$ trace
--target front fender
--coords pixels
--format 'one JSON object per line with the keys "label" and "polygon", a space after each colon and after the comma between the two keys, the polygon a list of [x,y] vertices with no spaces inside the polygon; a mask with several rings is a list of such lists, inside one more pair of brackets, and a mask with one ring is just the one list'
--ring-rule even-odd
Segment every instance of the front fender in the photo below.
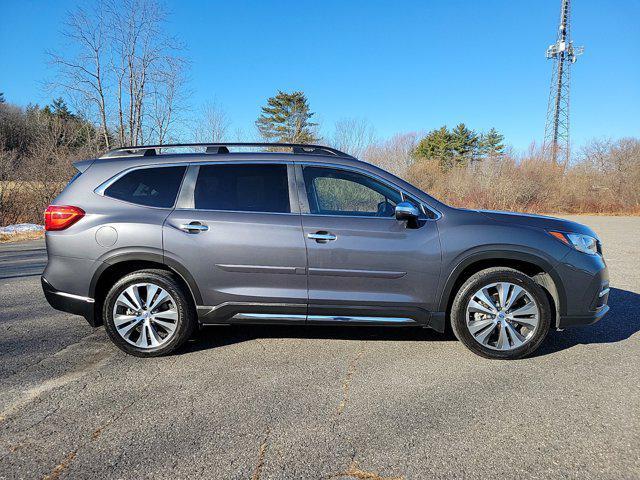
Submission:
{"label": "front fender", "polygon": [[555,285],[557,296],[557,308],[560,314],[564,314],[566,307],[566,292],[555,267],[559,262],[543,252],[525,246],[515,245],[488,245],[476,247],[462,253],[452,260],[444,270],[450,272],[443,282],[440,291],[439,304],[439,310],[446,313],[453,290],[461,274],[474,263],[492,261],[498,266],[501,260],[526,262],[534,265],[549,275]]}

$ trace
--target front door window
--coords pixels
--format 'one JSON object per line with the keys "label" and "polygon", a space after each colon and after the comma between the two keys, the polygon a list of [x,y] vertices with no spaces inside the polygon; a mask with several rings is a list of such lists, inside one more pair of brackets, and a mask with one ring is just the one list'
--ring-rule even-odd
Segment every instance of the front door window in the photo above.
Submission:
{"label": "front door window", "polygon": [[309,203],[310,213],[324,215],[358,216],[369,217],[393,217],[395,213],[395,207],[402,199],[400,192],[368,176],[351,171],[322,167],[307,166],[303,170],[303,174]]}

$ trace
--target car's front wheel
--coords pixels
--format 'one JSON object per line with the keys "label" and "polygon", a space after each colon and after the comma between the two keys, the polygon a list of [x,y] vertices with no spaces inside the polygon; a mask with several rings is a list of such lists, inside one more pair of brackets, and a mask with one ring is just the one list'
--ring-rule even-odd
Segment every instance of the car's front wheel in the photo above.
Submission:
{"label": "car's front wheel", "polygon": [[532,278],[517,270],[504,267],[497,267],[483,270],[471,276],[460,288],[452,304],[451,315],[452,328],[457,338],[474,353],[487,358],[514,359],[525,357],[537,349],[545,338],[549,330],[551,322],[551,308],[546,293]]}
{"label": "car's front wheel", "polygon": [[103,317],[107,333],[115,344],[126,353],[142,357],[153,357],[169,354],[184,344],[190,338],[196,323],[195,312],[183,288],[172,273],[161,270],[141,270],[127,275],[114,284],[106,296],[103,307]]}

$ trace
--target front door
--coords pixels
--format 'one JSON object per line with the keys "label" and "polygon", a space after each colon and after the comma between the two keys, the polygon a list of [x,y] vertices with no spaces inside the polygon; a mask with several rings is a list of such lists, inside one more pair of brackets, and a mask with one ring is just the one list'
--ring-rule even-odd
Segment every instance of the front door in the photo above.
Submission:
{"label": "front door", "polygon": [[397,188],[362,172],[338,167],[315,166],[311,164],[297,166],[299,182],[305,186],[299,190],[299,195],[304,195],[302,221],[308,256],[308,277],[309,299],[308,322],[334,323],[349,322],[374,323],[427,323],[436,288],[440,267],[440,248],[436,225],[425,217],[417,228],[408,228],[406,224],[395,219],[395,205],[406,198]]}
{"label": "front door", "polygon": [[186,177],[177,207],[168,218],[163,229],[164,247],[167,258],[183,265],[199,288],[202,299],[199,311],[203,323],[232,322],[288,321],[301,323],[305,322],[307,302],[306,252],[298,206],[291,167],[284,163],[227,163],[215,162],[210,164],[192,165]]}

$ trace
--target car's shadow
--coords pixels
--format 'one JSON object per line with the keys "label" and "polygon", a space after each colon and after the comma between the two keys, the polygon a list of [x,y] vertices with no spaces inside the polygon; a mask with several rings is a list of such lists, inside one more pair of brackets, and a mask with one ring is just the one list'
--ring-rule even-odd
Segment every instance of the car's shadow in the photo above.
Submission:
{"label": "car's shadow", "polygon": [[577,345],[613,343],[619,342],[627,339],[640,330],[640,295],[634,292],[615,288],[611,288],[608,301],[610,310],[602,320],[592,325],[568,328],[562,332],[551,332],[547,339],[532,356],[539,356],[546,355],[570,348]]}
{"label": "car's shadow", "polygon": [[205,327],[196,333],[181,352],[187,353],[219,347],[256,339],[277,338],[344,340],[391,341],[456,341],[455,337],[450,333],[442,334],[430,329],[410,327],[345,326],[316,326],[294,325],[230,325],[226,326],[215,326]]}
{"label": "car's shadow", "polygon": [[[234,325],[207,327],[200,330],[182,351],[183,354],[263,338],[290,338],[344,340],[392,341],[455,341],[453,334],[449,332],[442,334],[429,329],[406,327],[324,326],[278,325]],[[570,328],[562,332],[552,331],[541,347],[532,356],[540,356],[549,354],[581,344],[604,343],[612,343],[624,340],[640,330],[640,295],[633,292],[612,288],[609,297],[610,312],[599,322],[594,325]]]}

